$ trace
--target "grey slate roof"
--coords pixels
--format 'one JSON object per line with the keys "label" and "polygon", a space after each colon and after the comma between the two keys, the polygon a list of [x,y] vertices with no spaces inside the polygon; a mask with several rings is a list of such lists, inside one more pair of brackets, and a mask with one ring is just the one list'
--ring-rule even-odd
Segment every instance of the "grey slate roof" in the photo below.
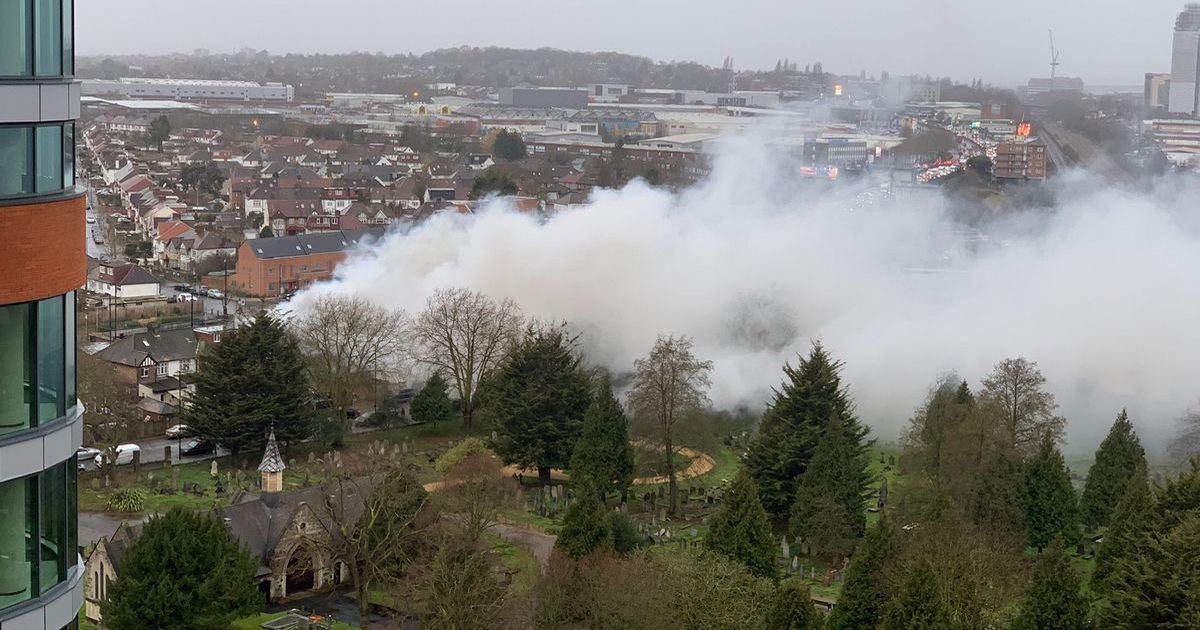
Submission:
{"label": "grey slate roof", "polygon": [[194,332],[190,329],[165,330],[141,332],[119,339],[97,353],[97,356],[111,363],[136,367],[148,356],[156,362],[187,359],[194,359],[196,355],[196,342]]}
{"label": "grey slate roof", "polygon": [[258,468],[259,472],[281,473],[286,469],[286,465],[280,453],[273,430],[272,430],[269,435],[263,458]]}
{"label": "grey slate roof", "polygon": [[386,230],[380,228],[348,231],[334,231],[281,237],[253,239],[246,241],[252,253],[259,259],[270,259],[291,257],[322,253],[332,253],[346,250],[356,244],[365,236],[381,236]]}

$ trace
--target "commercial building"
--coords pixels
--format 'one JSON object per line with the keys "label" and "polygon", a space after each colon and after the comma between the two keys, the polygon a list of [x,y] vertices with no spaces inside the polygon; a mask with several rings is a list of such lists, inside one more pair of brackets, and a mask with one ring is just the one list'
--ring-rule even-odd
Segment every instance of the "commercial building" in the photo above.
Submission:
{"label": "commercial building", "polygon": [[1081,78],[1075,77],[1055,77],[1053,78],[1030,78],[1027,83],[1025,90],[1026,94],[1031,95],[1069,92],[1070,93],[1082,93],[1084,89],[1084,82]]}
{"label": "commercial building", "polygon": [[291,102],[294,98],[294,86],[272,82],[262,85],[254,82],[213,80],[141,78],[121,78],[117,80],[90,79],[82,81],[82,93],[87,96],[99,96],[118,95],[130,98],[259,101]]}
{"label": "commercial building", "polygon": [[1166,112],[1169,101],[1169,93],[1172,76],[1168,73],[1145,73],[1143,101],[1145,112]]}
{"label": "commercial building", "polygon": [[1189,3],[1177,17],[1172,48],[1172,60],[1168,110],[1171,113],[1195,116],[1198,110],[1198,86],[1200,86],[1200,58],[1200,3]]}
{"label": "commercial building", "polygon": [[555,87],[516,87],[512,88],[502,88],[499,92],[499,104],[508,106],[544,108],[552,107],[582,109],[587,107],[589,96],[587,89]]}
{"label": "commercial building", "polygon": [[0,276],[0,630],[58,630],[76,627],[76,615],[83,601],[83,571],[77,537],[77,486],[76,451],[82,441],[83,409],[76,397],[76,360],[75,290],[84,284],[86,271],[85,230],[86,199],[75,183],[75,120],[79,114],[79,85],[74,79],[74,13],[72,0],[6,0],[0,3],[0,265],[5,271]]}
{"label": "commercial building", "polygon": [[1031,137],[998,144],[995,148],[996,155],[993,161],[993,176],[998,179],[1021,180],[1044,180],[1046,176],[1046,146],[1035,137]]}

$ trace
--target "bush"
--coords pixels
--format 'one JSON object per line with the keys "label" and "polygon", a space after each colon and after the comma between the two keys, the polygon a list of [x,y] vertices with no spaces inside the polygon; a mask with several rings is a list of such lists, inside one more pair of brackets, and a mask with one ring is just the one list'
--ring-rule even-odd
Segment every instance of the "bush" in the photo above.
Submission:
{"label": "bush", "polygon": [[122,488],[115,491],[108,499],[108,505],[111,510],[122,512],[140,512],[144,510],[146,505],[147,495],[146,491],[139,488]]}
{"label": "bush", "polygon": [[435,470],[440,474],[444,474],[465,458],[471,455],[482,453],[492,454],[481,439],[473,437],[469,437],[460,442],[438,458],[435,464]]}
{"label": "bush", "polygon": [[610,526],[613,550],[619,554],[626,555],[638,549],[644,541],[631,519],[625,514],[618,511],[610,512]]}
{"label": "bush", "polygon": [[337,449],[344,446],[344,440],[346,433],[346,424],[335,417],[324,417],[317,420],[314,425],[313,440],[323,450]]}

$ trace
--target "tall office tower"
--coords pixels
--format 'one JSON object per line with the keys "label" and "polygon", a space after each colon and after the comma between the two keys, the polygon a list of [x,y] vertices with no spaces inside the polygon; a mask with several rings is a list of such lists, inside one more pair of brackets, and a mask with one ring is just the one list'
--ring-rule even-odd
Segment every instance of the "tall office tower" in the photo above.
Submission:
{"label": "tall office tower", "polygon": [[83,570],[77,539],[77,476],[75,452],[82,442],[83,410],[76,398],[75,290],[86,281],[85,192],[75,185],[75,121],[79,112],[79,86],[74,77],[74,0],[0,0],[0,630],[58,630],[77,627],[76,614],[82,603]]}
{"label": "tall office tower", "polygon": [[1198,110],[1198,87],[1200,87],[1200,13],[1200,3],[1189,3],[1177,18],[1175,28],[1172,52],[1172,67],[1168,109],[1169,113],[1177,113],[1195,116]]}

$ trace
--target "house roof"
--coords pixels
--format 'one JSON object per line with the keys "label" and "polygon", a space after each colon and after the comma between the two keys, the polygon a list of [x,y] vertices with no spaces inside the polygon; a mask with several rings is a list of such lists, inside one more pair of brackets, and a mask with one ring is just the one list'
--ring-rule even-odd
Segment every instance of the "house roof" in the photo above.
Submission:
{"label": "house roof", "polygon": [[125,286],[143,284],[159,284],[159,280],[143,268],[133,264],[122,264],[107,266],[101,263],[96,274],[96,279],[101,282],[118,286]]}
{"label": "house roof", "polygon": [[134,367],[140,366],[147,357],[156,362],[160,362],[195,358],[196,348],[195,333],[190,329],[171,329],[173,330],[150,331],[133,334],[117,340],[99,352],[97,356],[111,363]]}
{"label": "house roof", "polygon": [[273,429],[269,435],[263,458],[258,468],[259,472],[280,473],[286,469],[286,465],[280,453]]}
{"label": "house roof", "polygon": [[312,254],[338,252],[350,248],[365,236],[379,236],[383,234],[384,229],[366,229],[364,230],[340,230],[321,233],[269,238],[252,239],[245,241],[253,255],[260,259],[269,259],[302,256]]}

